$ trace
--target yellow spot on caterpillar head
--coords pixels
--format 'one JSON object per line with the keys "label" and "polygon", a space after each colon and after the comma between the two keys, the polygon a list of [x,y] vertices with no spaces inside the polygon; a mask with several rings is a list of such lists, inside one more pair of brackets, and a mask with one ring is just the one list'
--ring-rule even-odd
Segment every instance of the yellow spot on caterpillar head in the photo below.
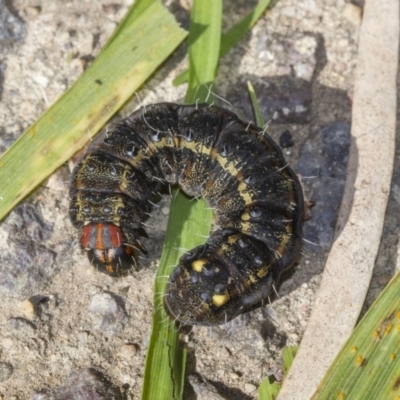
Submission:
{"label": "yellow spot on caterpillar head", "polygon": [[202,272],[202,270],[205,264],[207,264],[207,260],[205,259],[197,259],[199,260],[194,260],[192,263],[192,269],[197,272]]}
{"label": "yellow spot on caterpillar head", "polygon": [[212,297],[213,304],[218,307],[220,307],[224,305],[229,299],[229,294],[227,293],[225,293],[221,295],[217,294],[214,294]]}

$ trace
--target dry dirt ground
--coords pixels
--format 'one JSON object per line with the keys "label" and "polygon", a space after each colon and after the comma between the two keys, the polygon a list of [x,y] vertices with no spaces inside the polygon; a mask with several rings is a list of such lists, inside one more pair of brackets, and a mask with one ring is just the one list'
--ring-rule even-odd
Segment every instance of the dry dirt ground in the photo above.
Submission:
{"label": "dry dirt ground", "polygon": [[[306,196],[316,201],[311,220],[306,224],[303,255],[298,265],[287,275],[279,288],[279,298],[225,326],[211,329],[195,327],[192,332],[186,399],[256,399],[258,386],[262,378],[273,375],[277,380],[282,377],[281,350],[283,346],[298,344],[307,323],[331,240],[345,180],[351,118],[351,98],[359,29],[362,17],[362,4],[340,0],[278,0],[238,46],[221,60],[215,93],[228,101],[242,118],[253,119],[246,87],[247,79],[255,86],[266,120],[270,120],[269,134],[283,146],[288,161],[303,177]],[[81,253],[77,243],[78,234],[68,219],[68,183],[71,165],[64,165],[12,212],[0,225],[1,251],[0,260],[0,399],[74,399],[71,388],[91,382],[105,386],[116,398],[139,399],[151,324],[153,281],[161,251],[170,201],[167,196],[153,213],[146,243],[150,255],[143,263],[144,269],[124,278],[114,279],[96,272]],[[4,151],[75,81],[97,54],[126,12],[131,2],[127,0],[100,1],[0,0],[0,152]],[[368,305],[393,274],[400,199],[400,176],[395,174],[384,238],[368,300]],[[172,79],[186,67],[185,46],[181,47],[137,94],[143,103],[166,101],[182,102],[186,86],[172,87]],[[225,3],[224,24],[229,27],[249,11],[254,2],[238,0]],[[167,5],[184,27],[189,26],[185,2],[169,1]],[[125,116],[139,105],[135,96],[120,115]],[[111,383],[101,383],[100,373]],[[99,394],[98,399],[112,398]]]}

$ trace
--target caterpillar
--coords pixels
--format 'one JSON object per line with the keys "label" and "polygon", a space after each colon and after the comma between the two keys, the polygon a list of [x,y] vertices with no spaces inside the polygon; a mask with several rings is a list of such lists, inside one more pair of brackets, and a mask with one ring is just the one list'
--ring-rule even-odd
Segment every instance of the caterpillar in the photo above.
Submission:
{"label": "caterpillar", "polygon": [[301,247],[304,204],[302,188],[296,175],[286,162],[278,145],[260,128],[239,118],[229,110],[209,104],[183,105],[171,103],[160,103],[142,107],[121,121],[110,126],[91,143],[87,152],[73,170],[70,186],[70,217],[74,226],[80,230],[80,245],[87,253],[91,264],[100,271],[113,276],[124,275],[136,266],[138,251],[146,251],[140,240],[144,233],[143,223],[152,207],[152,200],[162,185],[177,185],[190,196],[202,196],[214,211],[217,226],[204,245],[195,248],[183,255],[169,278],[164,299],[164,307],[171,317],[185,324],[214,325],[225,323],[267,298],[283,271],[292,266],[298,259]]}

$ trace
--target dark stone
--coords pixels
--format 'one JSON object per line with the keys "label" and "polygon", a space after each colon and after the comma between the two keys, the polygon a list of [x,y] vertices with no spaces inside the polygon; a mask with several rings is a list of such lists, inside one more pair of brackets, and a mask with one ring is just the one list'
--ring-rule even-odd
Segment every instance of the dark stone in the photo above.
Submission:
{"label": "dark stone", "polygon": [[340,122],[336,122],[326,128],[322,129],[319,136],[321,143],[321,151],[319,151],[315,140],[309,140],[305,142],[300,152],[299,166],[298,170],[302,177],[307,192],[312,194],[311,200],[315,201],[315,205],[311,210],[311,218],[304,226],[304,237],[306,241],[306,246],[310,246],[314,250],[322,250],[329,249],[331,245],[338,213],[343,193],[346,177],[346,172],[350,141],[350,125]]}
{"label": "dark stone", "polygon": [[6,1],[0,0],[0,44],[3,53],[12,48],[14,43],[22,40],[26,34],[26,30],[24,22],[18,15],[16,11],[9,8]]}
{"label": "dark stone", "polygon": [[13,335],[23,340],[25,340],[28,338],[32,338],[36,333],[37,329],[36,325],[32,322],[24,318],[18,317],[16,318],[11,318],[8,322],[13,331]]}
{"label": "dark stone", "polygon": [[72,372],[68,378],[66,384],[51,394],[36,394],[36,399],[45,400],[115,400],[122,400],[123,398],[120,389],[114,385],[100,372],[91,368]]}
{"label": "dark stone", "polygon": [[[0,53],[3,57],[2,58],[14,50],[17,43],[22,41],[26,34],[26,30],[24,22],[18,15],[15,9],[13,9],[11,2],[7,2],[3,0],[0,0]],[[6,68],[6,64],[0,61],[0,99],[2,98],[3,90],[4,73]],[[2,146],[0,146],[0,150],[3,150]],[[1,130],[0,134],[2,134]]]}
{"label": "dark stone", "polygon": [[105,292],[95,289],[96,293],[92,297],[88,309],[88,316],[87,321],[89,329],[99,330],[105,334],[114,334],[120,332],[127,321],[127,313],[126,313],[123,299],[113,293],[106,291]]}
{"label": "dark stone", "polygon": [[8,241],[9,243],[24,244],[28,241],[32,241],[36,243],[40,244],[49,238],[53,229],[51,224],[44,221],[44,220],[32,204],[23,203],[15,209],[6,221],[5,227],[9,234]]}
{"label": "dark stone", "polygon": [[[279,77],[267,78],[261,83],[255,83],[254,87],[261,110],[265,121],[267,122],[280,124],[284,123],[307,124],[311,119],[312,93],[311,88],[311,83],[305,80],[298,78],[294,78],[287,76]],[[229,98],[231,102],[236,108],[241,110],[240,117],[246,120],[254,120],[254,115],[251,103],[243,94],[247,92],[244,82],[243,85],[239,85],[232,90],[229,94]]]}
{"label": "dark stone", "polygon": [[24,203],[15,209],[4,222],[3,227],[8,233],[7,243],[9,247],[0,254],[0,291],[8,295],[15,297],[21,296],[26,297],[30,297],[35,293],[40,292],[43,287],[49,283],[52,276],[57,273],[57,269],[53,267],[56,255],[53,251],[41,243],[50,237],[52,230],[52,225],[44,221],[43,219],[32,205]]}
{"label": "dark stone", "polygon": [[11,364],[4,362],[0,362],[0,382],[2,382],[10,378],[13,372],[13,367]]}
{"label": "dark stone", "polygon": [[266,120],[270,120],[275,123],[294,123],[301,124],[308,123],[311,118],[311,108],[312,100],[311,83],[301,79],[292,79],[288,77],[283,77],[272,82],[268,82],[262,91],[258,90],[260,107]]}
{"label": "dark stone", "polygon": [[279,143],[282,148],[288,148],[294,146],[294,141],[292,135],[289,130],[286,130],[280,134]]}

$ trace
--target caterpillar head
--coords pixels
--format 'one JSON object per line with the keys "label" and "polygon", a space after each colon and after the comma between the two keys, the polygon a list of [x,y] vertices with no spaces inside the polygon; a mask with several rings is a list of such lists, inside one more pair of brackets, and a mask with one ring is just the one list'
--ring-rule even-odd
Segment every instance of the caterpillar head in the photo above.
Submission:
{"label": "caterpillar head", "polygon": [[80,241],[81,245],[85,250],[92,265],[99,271],[112,276],[118,276],[125,275],[136,266],[136,252],[134,248],[125,244],[124,236],[120,227],[110,223],[94,223],[83,226]]}
{"label": "caterpillar head", "polygon": [[170,277],[168,282],[164,299],[165,309],[171,317],[187,325],[213,325],[226,323],[259,303],[268,296],[272,289],[273,282],[278,281],[280,272],[279,261],[263,243],[239,233],[213,234],[205,245],[196,248],[184,255]]}

